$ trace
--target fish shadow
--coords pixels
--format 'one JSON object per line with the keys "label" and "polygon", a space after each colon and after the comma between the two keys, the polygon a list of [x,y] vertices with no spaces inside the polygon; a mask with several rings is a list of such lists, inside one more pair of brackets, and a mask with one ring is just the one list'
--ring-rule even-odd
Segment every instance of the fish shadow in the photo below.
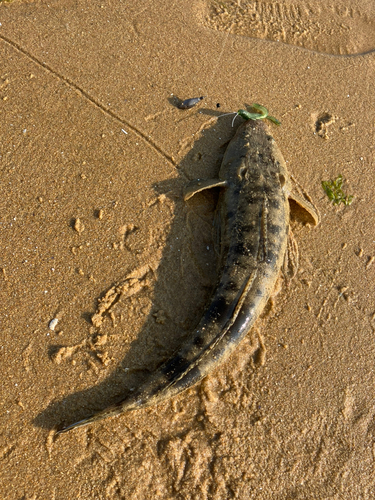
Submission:
{"label": "fish shadow", "polygon": [[[152,299],[152,306],[139,332],[122,360],[110,374],[96,385],[81,391],[73,393],[58,401],[53,401],[34,418],[33,424],[38,427],[51,430],[59,429],[89,416],[126,398],[133,388],[137,387],[152,375],[153,371],[176,351],[199,321],[217,280],[217,257],[213,242],[213,229],[214,213],[219,191],[214,189],[199,193],[186,203],[183,199],[182,188],[191,179],[217,177],[226,145],[235,133],[235,128],[230,127],[231,117],[226,117],[204,130],[178,165],[180,174],[177,178],[164,180],[153,187],[157,195],[164,195],[174,200],[174,211],[170,228],[158,267],[154,286],[152,292],[144,287],[135,297]],[[87,332],[88,342],[95,346],[95,337],[100,333],[100,329],[93,335]],[[122,311],[126,318],[127,299],[120,298]],[[51,359],[62,346],[51,346],[49,354]],[[94,313],[101,297],[94,304],[90,317]],[[102,298],[114,284],[110,284],[103,291]],[[89,357],[95,358],[95,351],[89,351]],[[112,321],[108,318],[103,321]]]}

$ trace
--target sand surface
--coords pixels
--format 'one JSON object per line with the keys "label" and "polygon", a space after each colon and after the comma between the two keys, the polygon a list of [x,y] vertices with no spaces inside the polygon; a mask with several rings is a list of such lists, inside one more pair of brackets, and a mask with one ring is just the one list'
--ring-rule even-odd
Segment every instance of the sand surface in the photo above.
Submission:
{"label": "sand surface", "polygon": [[[1,377],[0,418],[0,497],[7,500],[136,499],[220,500],[369,499],[375,498],[375,310],[374,151],[375,9],[373,0],[319,2],[299,0],[276,2],[192,0],[118,0],[16,0],[0,3],[0,166],[1,284],[0,355]],[[318,206],[322,221],[315,229],[296,220],[292,224],[300,253],[300,270],[292,283],[281,290],[231,358],[196,387],[159,406],[114,418],[55,438],[55,429],[102,409],[133,388],[172,353],[198,321],[216,278],[211,226],[217,195],[206,192],[184,204],[181,191],[189,179],[216,177],[227,141],[234,135],[230,117],[216,119],[222,113],[234,111],[254,101],[265,105],[283,124],[271,129],[292,173]],[[332,206],[320,183],[335,178],[342,173],[345,193],[355,195],[351,206]],[[191,110],[178,110],[175,100],[205,95],[205,100]]]}

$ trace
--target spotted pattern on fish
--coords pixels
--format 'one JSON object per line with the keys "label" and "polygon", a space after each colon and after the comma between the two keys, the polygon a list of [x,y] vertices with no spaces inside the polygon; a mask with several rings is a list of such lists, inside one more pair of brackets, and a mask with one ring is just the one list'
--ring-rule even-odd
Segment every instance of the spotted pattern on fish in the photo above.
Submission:
{"label": "spotted pattern on fish", "polygon": [[221,191],[218,203],[218,220],[222,221],[219,277],[215,291],[199,323],[178,352],[158,368],[147,381],[122,401],[88,418],[61,429],[59,433],[117,414],[157,404],[176,395],[199,381],[231,354],[233,350],[250,329],[268,301],[282,265],[287,247],[289,228],[289,208],[288,197],[291,189],[289,177],[284,160],[264,121],[249,120],[242,124],[229,144],[223,159],[218,179],[214,181],[200,181],[185,191],[186,200],[199,191],[215,186],[221,186]]}

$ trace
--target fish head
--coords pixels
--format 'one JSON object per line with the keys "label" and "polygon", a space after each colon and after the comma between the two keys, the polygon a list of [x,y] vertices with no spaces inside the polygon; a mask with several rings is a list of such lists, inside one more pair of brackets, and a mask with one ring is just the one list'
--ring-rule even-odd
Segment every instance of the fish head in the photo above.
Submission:
{"label": "fish head", "polygon": [[252,181],[261,175],[269,176],[278,178],[282,190],[289,194],[291,188],[289,175],[286,166],[285,161],[272,135],[268,126],[264,120],[247,120],[239,126],[233,138],[230,142],[224,156],[219,175],[220,179],[226,180],[228,183],[237,184],[243,186],[247,183]]}

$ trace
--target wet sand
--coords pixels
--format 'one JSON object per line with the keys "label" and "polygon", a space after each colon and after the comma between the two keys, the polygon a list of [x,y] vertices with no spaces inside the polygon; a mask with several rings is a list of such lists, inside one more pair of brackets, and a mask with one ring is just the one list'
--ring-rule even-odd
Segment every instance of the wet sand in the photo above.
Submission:
{"label": "wet sand", "polygon": [[[2,373],[0,435],[0,497],[10,499],[231,499],[372,499],[375,494],[375,405],[374,401],[375,265],[373,192],[374,144],[375,10],[371,1],[339,2],[324,8],[315,3],[208,2],[123,2],[16,0],[11,3],[0,2],[1,238],[0,279],[1,283],[0,360]],[[215,178],[226,146],[240,120],[231,128],[232,117],[216,118],[254,102],[264,104],[283,124],[272,129],[290,171],[319,207],[322,221],[317,228],[292,220],[300,255],[299,273],[289,286],[284,285],[231,358],[196,387],[157,407],[126,414],[55,438],[55,429],[105,407],[136,386],[179,346],[199,320],[216,278],[212,225],[217,193],[202,193],[184,204],[181,190],[191,178]],[[332,206],[320,184],[341,174],[344,192],[355,197],[351,206]],[[176,100],[203,95],[207,97],[191,110],[178,110]]]}

